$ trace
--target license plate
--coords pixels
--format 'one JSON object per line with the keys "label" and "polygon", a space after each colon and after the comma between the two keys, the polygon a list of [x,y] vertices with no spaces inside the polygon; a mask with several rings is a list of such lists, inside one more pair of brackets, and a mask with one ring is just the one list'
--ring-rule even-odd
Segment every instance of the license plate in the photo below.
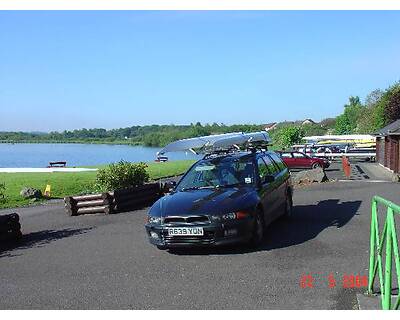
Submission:
{"label": "license plate", "polygon": [[197,227],[179,227],[175,228],[168,228],[168,235],[171,236],[203,236],[204,234],[203,228]]}

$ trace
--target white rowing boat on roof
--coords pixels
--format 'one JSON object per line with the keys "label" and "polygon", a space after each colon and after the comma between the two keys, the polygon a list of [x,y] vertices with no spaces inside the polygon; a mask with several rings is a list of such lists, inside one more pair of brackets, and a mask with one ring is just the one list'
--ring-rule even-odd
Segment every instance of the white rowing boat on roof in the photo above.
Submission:
{"label": "white rowing boat on roof", "polygon": [[210,152],[215,151],[233,148],[239,146],[249,146],[253,144],[267,144],[271,142],[271,140],[267,132],[259,132],[249,133],[238,132],[234,133],[230,133],[191,138],[180,140],[170,143],[156,154],[161,155],[169,152],[184,151],[188,150],[196,153],[195,150]]}

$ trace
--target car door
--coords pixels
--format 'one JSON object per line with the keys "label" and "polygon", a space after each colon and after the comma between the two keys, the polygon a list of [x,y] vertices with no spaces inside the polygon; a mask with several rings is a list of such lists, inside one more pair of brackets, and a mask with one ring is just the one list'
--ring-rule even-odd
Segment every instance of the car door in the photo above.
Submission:
{"label": "car door", "polygon": [[276,210],[276,200],[277,194],[274,190],[274,184],[269,182],[265,181],[266,176],[270,175],[267,165],[261,156],[258,156],[256,160],[257,164],[257,173],[259,181],[259,195],[262,205],[264,209],[264,220],[266,225],[270,224],[274,219],[274,213]]}
{"label": "car door", "polygon": [[290,175],[288,169],[285,165],[282,160],[277,154],[273,153],[268,153],[267,155],[272,161],[273,162],[278,173],[276,175],[276,179],[279,183],[278,190],[278,202],[280,205],[279,209],[277,211],[278,216],[282,215],[285,211],[287,198],[287,194],[290,183]]}
{"label": "car door", "polygon": [[309,168],[311,164],[310,163],[309,159],[304,153],[298,152],[293,152],[293,157],[297,168]]}
{"label": "car door", "polygon": [[280,154],[283,160],[289,169],[290,168],[296,168],[296,164],[292,154],[291,152],[284,152]]}
{"label": "car door", "polygon": [[272,215],[273,219],[275,219],[280,216],[282,212],[282,208],[285,203],[286,198],[285,195],[286,192],[285,187],[285,180],[287,179],[287,175],[282,171],[269,154],[264,154],[263,157],[264,160],[267,165],[269,174],[274,176],[274,181],[275,182],[271,183],[273,196],[272,197],[274,201],[273,211]]}

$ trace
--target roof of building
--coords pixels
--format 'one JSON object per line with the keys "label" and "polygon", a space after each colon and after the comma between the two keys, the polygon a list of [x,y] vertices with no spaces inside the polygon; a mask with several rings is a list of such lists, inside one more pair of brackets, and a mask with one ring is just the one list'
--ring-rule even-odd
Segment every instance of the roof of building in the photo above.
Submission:
{"label": "roof of building", "polygon": [[400,119],[399,119],[394,122],[379,130],[377,134],[382,136],[391,135],[400,135]]}
{"label": "roof of building", "polygon": [[303,125],[305,123],[311,123],[315,124],[315,121],[311,120],[313,119],[308,118],[302,121]]}

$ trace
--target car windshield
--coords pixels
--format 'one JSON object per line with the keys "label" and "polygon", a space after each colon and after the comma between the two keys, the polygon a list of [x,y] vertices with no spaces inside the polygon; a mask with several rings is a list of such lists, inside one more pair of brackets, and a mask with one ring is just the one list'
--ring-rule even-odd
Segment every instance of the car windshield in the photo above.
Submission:
{"label": "car windshield", "polygon": [[220,158],[199,161],[195,166],[194,165],[191,169],[185,176],[177,186],[177,190],[181,191],[202,189],[215,188],[232,187],[244,185],[253,185],[255,180],[255,168],[251,157],[236,158],[228,157]]}

